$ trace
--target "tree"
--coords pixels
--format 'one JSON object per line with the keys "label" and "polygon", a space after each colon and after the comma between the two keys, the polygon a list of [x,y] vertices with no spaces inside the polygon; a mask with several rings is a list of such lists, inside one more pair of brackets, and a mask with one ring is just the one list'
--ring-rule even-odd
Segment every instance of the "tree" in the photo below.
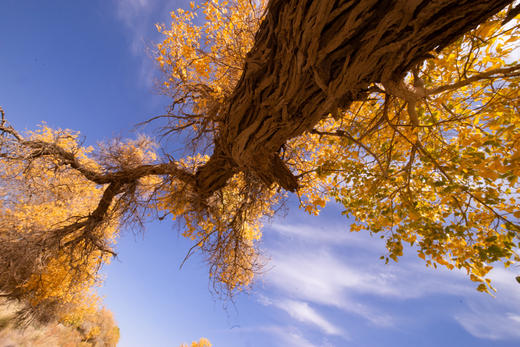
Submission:
{"label": "tree", "polygon": [[20,326],[17,321],[16,316],[17,305],[12,303],[8,304],[2,299],[0,299],[0,344],[3,346],[67,346],[79,346],[83,347],[96,346],[104,346],[109,347],[116,346],[119,339],[119,329],[115,323],[111,312],[103,308],[91,311],[86,314],[78,315],[77,312],[73,312],[60,322],[48,322],[44,324],[40,322],[33,322],[24,326]]}
{"label": "tree", "polygon": [[[193,347],[211,347],[212,345],[209,340],[208,340],[205,338],[200,338],[198,342],[197,341],[193,341],[190,346]],[[179,347],[189,347],[188,345],[184,344],[183,344]]]}
{"label": "tree", "polygon": [[[90,152],[78,145],[70,131],[50,132],[50,137],[20,134],[2,119],[1,164],[6,174],[2,176],[2,211],[11,220],[0,228],[0,261],[9,271],[0,280],[0,290],[9,298],[42,298],[41,279],[56,267],[65,266],[72,285],[95,277],[99,265],[109,259],[115,229],[126,223],[140,224],[147,213],[159,210],[184,219],[185,233],[208,258],[211,276],[227,294],[249,285],[260,263],[255,243],[261,236],[261,217],[273,214],[287,192],[297,192],[305,209],[314,214],[331,198],[345,206],[345,213],[359,220],[350,230],[366,229],[387,239],[388,259],[401,256],[404,242],[418,245],[418,254],[430,264],[466,269],[480,290],[487,291],[489,263],[499,260],[507,264],[519,258],[513,251],[518,245],[518,212],[515,197],[518,192],[518,78],[520,67],[507,61],[519,34],[512,6],[500,13],[511,1],[326,1],[272,0],[268,3],[237,0],[220,3],[212,0],[172,13],[172,27],[157,26],[166,38],[158,47],[157,60],[165,72],[164,90],[173,100],[169,114],[161,115],[170,121],[163,133],[190,133],[195,154],[179,160],[167,156],[156,160],[151,141],[144,138],[128,142],[115,141]],[[76,206],[78,195],[67,192],[71,186],[86,187],[90,197],[81,210],[62,215],[63,203]],[[21,212],[46,206],[57,218],[48,225]],[[12,261],[23,247],[32,250],[22,261]],[[201,12],[207,21],[199,27],[192,19]],[[19,220],[31,221],[19,230],[12,226]]]}
{"label": "tree", "polygon": [[[28,324],[33,319],[46,323],[57,320],[69,326],[82,327],[90,321],[92,326],[94,319],[107,321],[96,328],[100,333],[90,334],[90,327],[86,332],[94,338],[102,335],[105,341],[114,340],[114,336],[109,337],[102,325],[109,329],[114,327],[110,312],[98,308],[100,299],[90,290],[101,281],[98,271],[101,265],[110,261],[112,244],[119,224],[116,214],[105,220],[106,224],[87,239],[83,238],[61,237],[60,233],[67,233],[69,224],[82,223],[82,216],[90,214],[103,194],[102,188],[87,180],[83,180],[76,171],[55,161],[46,161],[41,158],[30,158],[31,154],[21,148],[10,148],[8,156],[1,159],[0,192],[2,197],[0,213],[0,265],[2,269],[0,276],[0,289],[4,296],[22,303],[17,312],[18,323]],[[87,166],[94,167],[98,164],[86,157],[93,148],[82,148],[77,145],[78,134],[67,131],[54,131],[43,125],[39,130],[28,134],[33,144],[46,141],[51,142],[61,149],[73,151],[77,159]],[[13,161],[15,157],[27,159]],[[106,344],[115,345],[117,340]]]}

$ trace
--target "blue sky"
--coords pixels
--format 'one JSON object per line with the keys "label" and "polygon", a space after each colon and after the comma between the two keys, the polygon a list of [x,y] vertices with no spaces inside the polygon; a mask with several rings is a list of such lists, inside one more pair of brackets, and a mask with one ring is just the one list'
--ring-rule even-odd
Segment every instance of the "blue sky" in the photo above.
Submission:
{"label": "blue sky", "polygon": [[[107,281],[99,290],[105,297],[105,305],[112,310],[121,329],[120,346],[174,346],[206,336],[216,347],[273,346],[514,346],[520,345],[520,287],[513,278],[520,273],[518,266],[507,270],[498,267],[491,276],[498,291],[495,298],[477,292],[462,272],[428,269],[410,248],[400,262],[386,265],[379,258],[385,251],[381,241],[361,233],[349,233],[347,220],[336,206],[329,207],[318,217],[311,217],[298,210],[295,199],[290,199],[288,216],[276,218],[264,228],[264,237],[261,246],[267,262],[265,272],[258,278],[251,292],[237,296],[233,302],[223,301],[211,293],[206,266],[200,255],[194,255],[181,270],[180,265],[191,244],[180,236],[175,226],[168,221],[150,223],[142,235],[123,230],[118,247],[119,257],[103,270]],[[168,99],[155,94],[153,80],[158,74],[148,51],[158,39],[153,23],[169,21],[168,11],[184,5],[182,1],[137,0],[105,1],[57,1],[1,0],[0,6],[0,103],[17,129],[34,129],[43,119],[52,127],[68,128],[81,131],[88,145],[116,136],[133,137],[136,123],[163,112],[168,106]],[[180,146],[173,141],[167,147],[172,148]],[[139,128],[153,134],[152,128]]]}

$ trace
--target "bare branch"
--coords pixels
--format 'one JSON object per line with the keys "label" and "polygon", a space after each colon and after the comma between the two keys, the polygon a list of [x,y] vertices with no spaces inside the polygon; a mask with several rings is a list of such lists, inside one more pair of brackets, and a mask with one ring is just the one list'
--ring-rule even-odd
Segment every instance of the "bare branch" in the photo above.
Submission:
{"label": "bare branch", "polygon": [[520,76],[520,64],[509,67],[493,69],[485,72],[482,72],[467,78],[451,84],[441,86],[431,89],[426,89],[426,94],[427,96],[439,94],[448,91],[460,89],[460,88],[482,80],[493,80],[499,78],[515,77]]}

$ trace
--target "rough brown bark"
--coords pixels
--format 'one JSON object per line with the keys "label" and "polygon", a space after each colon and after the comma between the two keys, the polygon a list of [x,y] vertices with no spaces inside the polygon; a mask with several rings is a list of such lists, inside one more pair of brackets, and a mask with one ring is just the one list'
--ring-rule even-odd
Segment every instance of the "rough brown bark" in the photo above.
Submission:
{"label": "rough brown bark", "polygon": [[292,138],[312,129],[323,118],[349,106],[352,102],[363,98],[369,85],[376,82],[399,81],[406,72],[426,58],[429,52],[441,49],[458,37],[479,24],[512,2],[511,0],[340,0],[271,0],[267,9],[267,15],[256,36],[254,47],[248,55],[243,74],[230,101],[227,113],[215,141],[215,150],[209,162],[198,170],[195,177],[197,189],[202,197],[206,197],[226,184],[227,180],[238,170],[252,172],[268,185],[275,182],[289,191],[295,191],[298,186],[297,180],[278,155],[282,145]]}

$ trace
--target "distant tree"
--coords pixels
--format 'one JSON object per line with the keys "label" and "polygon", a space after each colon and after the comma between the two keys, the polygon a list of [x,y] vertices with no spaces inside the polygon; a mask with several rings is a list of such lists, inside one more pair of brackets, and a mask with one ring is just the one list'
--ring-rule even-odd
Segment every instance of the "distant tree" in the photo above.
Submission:
{"label": "distant tree", "polygon": [[85,347],[89,346],[98,347],[115,347],[119,341],[120,333],[119,329],[114,320],[112,313],[104,307],[93,312],[82,315],[72,314],[66,317],[62,322],[66,325],[75,328],[80,334],[82,342]]}
{"label": "distant tree", "polygon": [[186,344],[181,344],[180,347],[211,347],[212,345],[208,339],[204,338],[200,338],[200,340],[198,341],[193,341],[189,346]]}
{"label": "distant tree", "polygon": [[51,321],[44,323],[36,321],[24,322],[24,325],[20,325],[16,313],[20,308],[20,304],[6,303],[4,299],[0,299],[0,346],[32,346],[37,347],[41,346],[86,347],[115,347],[119,339],[119,329],[114,320],[111,312],[103,308],[93,308],[90,310],[72,310],[58,321]]}
{"label": "distant tree", "polygon": [[[387,261],[402,255],[403,242],[417,246],[418,254],[428,265],[464,268],[482,292],[490,288],[486,275],[495,260],[508,265],[519,257],[513,252],[519,244],[518,179],[520,169],[519,65],[510,58],[519,37],[519,23],[510,17],[516,10],[505,0],[378,1],[284,0],[259,1],[234,0],[226,2],[207,1],[172,13],[172,26],[157,26],[166,38],[158,47],[157,60],[166,74],[163,89],[173,100],[170,112],[157,117],[169,119],[164,134],[188,133],[194,154],[178,160],[166,155],[156,160],[151,141],[145,138],[127,142],[114,141],[94,150],[81,148],[74,133],[47,129],[23,136],[2,119],[1,178],[0,266],[8,270],[0,276],[0,289],[7,298],[27,300],[34,308],[61,297],[59,282],[70,288],[81,288],[95,282],[97,270],[113,254],[112,243],[118,228],[127,223],[139,224],[147,214],[156,210],[184,220],[184,232],[207,257],[211,277],[227,294],[248,286],[260,264],[255,243],[261,236],[261,218],[273,214],[288,191],[297,193],[306,211],[316,213],[332,198],[345,207],[345,214],[358,220],[350,230],[365,229],[387,240]],[[200,13],[206,20],[201,24],[193,19]]]}

